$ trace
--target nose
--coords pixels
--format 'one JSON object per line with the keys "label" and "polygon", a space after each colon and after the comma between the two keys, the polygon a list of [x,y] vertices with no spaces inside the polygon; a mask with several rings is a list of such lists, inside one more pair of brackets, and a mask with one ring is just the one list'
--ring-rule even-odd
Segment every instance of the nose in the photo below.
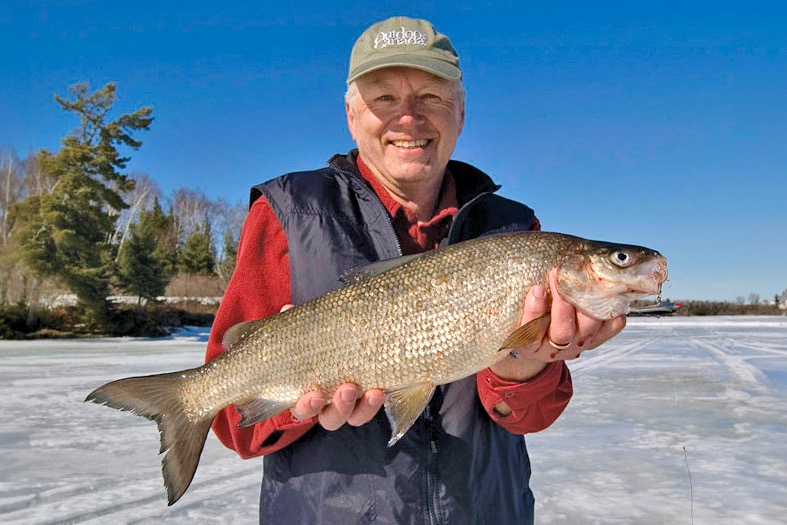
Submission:
{"label": "nose", "polygon": [[400,124],[407,125],[411,125],[420,121],[423,117],[418,100],[413,96],[407,96],[402,98],[399,107],[399,113],[398,117]]}

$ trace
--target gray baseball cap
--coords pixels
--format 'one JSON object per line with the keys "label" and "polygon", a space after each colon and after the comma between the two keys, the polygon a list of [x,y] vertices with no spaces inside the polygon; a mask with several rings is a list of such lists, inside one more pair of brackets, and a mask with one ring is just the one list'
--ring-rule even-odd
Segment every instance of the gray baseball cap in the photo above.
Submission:
{"label": "gray baseball cap", "polygon": [[418,69],[449,80],[458,80],[462,77],[457,53],[447,36],[437,32],[431,23],[425,20],[413,19],[406,17],[393,17],[370,26],[359,38],[353,47],[350,59],[349,74],[347,80],[348,84],[364,74],[383,68],[398,66]]}

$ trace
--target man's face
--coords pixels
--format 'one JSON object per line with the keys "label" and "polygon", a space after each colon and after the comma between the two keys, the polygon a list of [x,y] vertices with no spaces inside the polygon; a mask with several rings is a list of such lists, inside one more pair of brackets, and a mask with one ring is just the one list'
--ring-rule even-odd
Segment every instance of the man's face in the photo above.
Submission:
{"label": "man's face", "polygon": [[457,82],[447,80],[419,70],[409,68],[391,67],[369,73],[356,80],[357,91],[346,106],[349,129],[364,161],[387,188],[396,192],[431,183],[439,183],[452,153],[464,122],[464,101]]}

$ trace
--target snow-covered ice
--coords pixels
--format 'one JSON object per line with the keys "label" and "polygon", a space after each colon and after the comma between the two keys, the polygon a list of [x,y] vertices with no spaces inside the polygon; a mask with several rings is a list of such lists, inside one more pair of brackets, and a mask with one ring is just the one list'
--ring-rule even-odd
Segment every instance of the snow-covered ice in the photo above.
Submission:
{"label": "snow-covered ice", "polygon": [[[533,463],[532,485],[537,496],[537,524],[782,524],[787,514],[787,317],[630,318],[628,328],[613,341],[571,363],[576,395],[563,416],[549,430],[527,437]],[[261,460],[240,460],[210,436],[192,487],[177,504],[168,508],[161,480],[156,426],[143,418],[82,401],[92,389],[114,378],[175,370],[201,364],[207,333],[195,331],[164,339],[113,339],[19,342],[0,341],[0,523],[209,523],[256,524]]]}
{"label": "snow-covered ice", "polygon": [[630,319],[627,329],[607,345],[571,363],[575,395],[563,416],[548,430],[528,438],[533,464],[533,485],[538,499],[537,522],[541,524],[565,523],[574,524],[783,524],[787,515],[787,317],[724,317],[678,318]]}

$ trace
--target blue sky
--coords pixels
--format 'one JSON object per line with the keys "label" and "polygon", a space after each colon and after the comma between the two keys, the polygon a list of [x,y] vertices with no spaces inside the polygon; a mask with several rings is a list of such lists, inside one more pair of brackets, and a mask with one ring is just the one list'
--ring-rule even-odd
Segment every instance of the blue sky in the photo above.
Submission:
{"label": "blue sky", "polygon": [[132,154],[129,172],[146,172],[167,193],[182,187],[200,189],[210,196],[244,203],[249,186],[288,171],[321,167],[330,155],[353,147],[345,122],[343,96],[349,52],[354,41],[369,24],[395,14],[427,18],[452,39],[460,54],[468,96],[466,124],[454,157],[477,165],[503,185],[502,193],[534,207],[546,229],[599,239],[648,245],[669,257],[671,276],[663,295],[674,299],[733,299],[755,293],[767,300],[787,289],[787,13],[783,2],[720,3],[716,2],[484,2],[465,0],[446,2],[233,2],[219,8],[204,0],[184,2],[15,1],[3,0],[0,9],[0,147],[13,147],[21,156],[41,148],[56,150],[62,137],[79,123],[53,103],[53,94],[66,95],[69,84],[87,80],[95,89],[110,81],[118,83],[118,113],[152,105],[155,118],[150,130],[139,135],[144,146]]}

